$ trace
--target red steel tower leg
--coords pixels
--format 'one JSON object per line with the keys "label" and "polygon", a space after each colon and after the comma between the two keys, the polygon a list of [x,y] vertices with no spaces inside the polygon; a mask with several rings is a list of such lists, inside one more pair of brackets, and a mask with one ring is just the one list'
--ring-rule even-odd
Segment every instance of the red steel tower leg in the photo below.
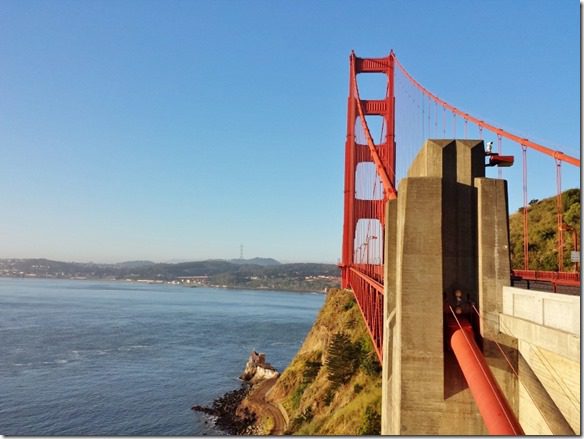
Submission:
{"label": "red steel tower leg", "polygon": [[345,146],[345,177],[344,200],[344,217],[341,270],[342,268],[342,288],[349,288],[349,270],[353,262],[354,248],[355,220],[354,210],[355,188],[355,130],[356,104],[354,95],[355,83],[355,56],[352,52],[350,60],[349,90],[347,120],[347,134]]}
{"label": "red steel tower leg", "polygon": [[[384,212],[383,205],[379,200],[356,200],[355,195],[357,164],[364,162],[375,162],[382,167],[391,187],[390,191],[385,190],[385,198],[395,193],[395,110],[394,87],[394,65],[395,57],[392,51],[387,58],[358,58],[353,52],[350,57],[349,93],[347,119],[347,133],[345,149],[344,225],[343,230],[342,259],[341,263],[343,288],[349,287],[350,270],[354,263],[356,226],[359,219],[377,219],[384,225],[383,216]],[[356,140],[355,125],[358,111],[367,116],[373,115],[383,117],[386,130],[385,141],[374,147],[377,156],[373,158],[367,145],[357,145]],[[361,73],[381,73],[387,76],[387,92],[384,100],[360,100],[358,96],[357,77]],[[382,204],[378,209],[377,204]]]}

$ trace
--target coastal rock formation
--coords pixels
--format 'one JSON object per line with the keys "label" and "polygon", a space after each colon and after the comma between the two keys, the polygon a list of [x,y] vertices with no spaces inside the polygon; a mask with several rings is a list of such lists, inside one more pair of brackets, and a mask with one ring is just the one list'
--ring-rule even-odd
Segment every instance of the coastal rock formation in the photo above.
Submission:
{"label": "coastal rock formation", "polygon": [[222,430],[231,435],[250,435],[255,433],[256,415],[248,409],[238,410],[239,405],[249,392],[250,388],[248,384],[243,384],[239,389],[231,391],[216,399],[210,407],[198,405],[193,405],[191,410],[204,413],[213,417],[214,424]]}
{"label": "coastal rock formation", "polygon": [[240,379],[253,383],[268,379],[279,377],[279,374],[273,366],[265,361],[265,354],[252,351],[246,364],[244,371],[240,376]]}
{"label": "coastal rock formation", "polygon": [[[261,432],[258,428],[256,412],[265,416],[266,411],[269,415],[271,410],[279,410],[264,401],[265,395],[273,386],[279,374],[273,366],[266,362],[265,354],[252,351],[240,379],[244,381],[239,389],[229,392],[214,400],[211,406],[192,405],[192,411],[204,413],[214,418],[213,423],[222,430],[231,435],[256,435]],[[282,417],[272,416],[274,418],[273,425],[269,432],[282,433],[285,426],[285,422]]]}

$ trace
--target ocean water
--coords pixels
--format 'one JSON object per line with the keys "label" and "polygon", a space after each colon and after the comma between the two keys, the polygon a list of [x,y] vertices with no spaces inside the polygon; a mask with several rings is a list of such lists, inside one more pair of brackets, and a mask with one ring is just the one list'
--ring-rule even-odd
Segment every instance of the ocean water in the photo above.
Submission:
{"label": "ocean water", "polygon": [[280,371],[289,363],[300,346],[324,300],[323,294],[195,288],[116,282],[0,278],[0,435],[73,435],[155,435],[221,435],[206,415],[190,411],[193,404],[208,405],[217,397],[240,386],[238,378],[252,349],[265,352],[268,360]]}

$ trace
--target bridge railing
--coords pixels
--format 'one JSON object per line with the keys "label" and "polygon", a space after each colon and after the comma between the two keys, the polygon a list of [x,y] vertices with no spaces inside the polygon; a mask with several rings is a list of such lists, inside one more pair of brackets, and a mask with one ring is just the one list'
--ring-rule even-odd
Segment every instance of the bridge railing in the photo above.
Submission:
{"label": "bridge railing", "polygon": [[357,267],[349,269],[349,282],[353,290],[354,295],[365,323],[375,351],[380,362],[382,361],[383,329],[383,284],[368,276],[362,273]]}
{"label": "bridge railing", "polygon": [[529,282],[543,282],[551,285],[551,290],[555,292],[560,292],[556,287],[572,287],[571,289],[563,292],[570,292],[575,288],[580,288],[581,284],[581,277],[580,272],[557,272],[547,271],[525,270],[512,270],[512,281],[526,281],[528,289],[533,286]]}
{"label": "bridge railing", "polygon": [[552,281],[580,281],[580,272],[559,272],[547,271],[525,270],[513,270],[513,276],[520,278],[529,280]]}

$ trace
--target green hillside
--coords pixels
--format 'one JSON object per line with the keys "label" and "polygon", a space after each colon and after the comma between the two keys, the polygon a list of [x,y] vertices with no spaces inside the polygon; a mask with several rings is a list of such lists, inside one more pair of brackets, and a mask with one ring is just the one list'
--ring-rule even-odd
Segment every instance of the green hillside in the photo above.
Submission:
{"label": "green hillside", "polygon": [[278,380],[272,392],[272,397],[283,406],[289,420],[287,434],[310,435],[365,435],[380,434],[381,388],[381,369],[357,305],[350,290],[331,289],[327,295],[327,299],[303,345],[291,363]]}
{"label": "green hillside", "polygon": [[[532,200],[528,208],[529,236],[529,269],[536,270],[548,270],[553,271],[558,270],[557,231],[557,219],[556,196],[540,200]],[[570,260],[570,251],[574,249],[573,236],[571,228],[575,229],[578,237],[580,236],[580,189],[569,189],[562,193],[563,215],[566,230],[564,234],[564,271],[573,271],[573,264]],[[523,269],[523,207],[516,212],[510,215],[509,220],[511,248],[511,263],[513,269]]]}

